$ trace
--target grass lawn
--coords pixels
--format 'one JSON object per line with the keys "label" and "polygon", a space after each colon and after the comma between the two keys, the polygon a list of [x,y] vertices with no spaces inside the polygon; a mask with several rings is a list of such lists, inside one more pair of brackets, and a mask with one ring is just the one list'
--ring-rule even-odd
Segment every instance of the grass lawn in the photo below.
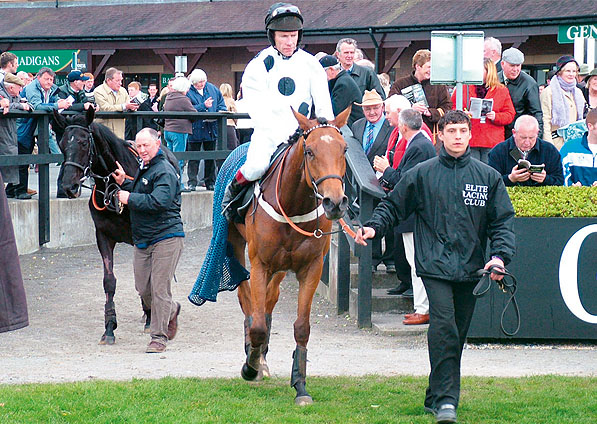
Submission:
{"label": "grass lawn", "polygon": [[[369,376],[365,377],[311,377],[307,379],[309,392],[316,403],[306,407],[296,407],[293,402],[295,393],[287,379],[276,378],[257,383],[248,383],[238,379],[187,379],[135,380],[128,382],[114,382],[100,381],[68,384],[0,385],[0,423],[258,423],[435,423],[433,417],[422,412],[426,378]],[[597,378],[543,376],[527,378],[463,378],[459,423],[560,423],[597,423]]]}

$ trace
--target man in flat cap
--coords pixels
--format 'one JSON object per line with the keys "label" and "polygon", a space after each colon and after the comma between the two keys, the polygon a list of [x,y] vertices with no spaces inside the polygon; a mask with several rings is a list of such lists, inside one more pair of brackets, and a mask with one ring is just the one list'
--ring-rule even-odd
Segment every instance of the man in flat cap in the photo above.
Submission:
{"label": "man in flat cap", "polygon": [[331,55],[324,55],[319,61],[326,72],[332,104],[333,112],[335,117],[349,106],[352,105],[351,113],[347,123],[350,126],[359,119],[364,117],[362,108],[353,103],[361,102],[362,98],[362,94],[358,86],[351,76],[343,69],[337,58]]}
{"label": "man in flat cap", "polygon": [[512,129],[517,118],[523,115],[530,115],[535,117],[539,123],[539,131],[538,138],[542,140],[543,130],[543,117],[539,95],[539,88],[537,82],[529,75],[521,71],[524,55],[520,50],[513,47],[503,51],[501,63],[502,71],[498,73],[501,82],[507,86],[516,112],[514,120],[510,124],[505,127],[505,140],[512,136]]}
{"label": "man in flat cap", "polygon": [[[7,73],[0,85],[0,107],[4,114],[16,110],[28,110],[30,106],[26,103],[20,103],[20,97],[19,93],[24,85],[23,81],[11,73]],[[16,124],[17,118],[2,118],[0,121],[0,155],[18,155],[17,135]],[[0,171],[5,183],[19,183],[18,166],[1,166]]]}

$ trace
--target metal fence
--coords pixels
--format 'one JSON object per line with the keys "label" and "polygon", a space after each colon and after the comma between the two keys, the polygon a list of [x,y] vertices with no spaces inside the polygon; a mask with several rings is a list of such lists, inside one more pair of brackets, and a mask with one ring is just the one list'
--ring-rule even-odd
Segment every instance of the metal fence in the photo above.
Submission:
{"label": "metal fence", "polygon": [[[37,142],[38,150],[37,154],[25,155],[0,155],[0,166],[28,165],[33,164],[38,165],[39,190],[38,197],[39,241],[40,246],[50,241],[50,187],[49,164],[63,162],[63,154],[51,154],[49,148],[49,125],[52,119],[52,113],[47,111],[14,111],[4,115],[0,114],[0,119],[11,118],[37,118]],[[218,136],[215,151],[174,152],[177,158],[183,160],[200,160],[225,159],[230,152],[227,148],[227,119],[245,119],[250,118],[248,114],[242,113],[212,112],[137,112],[96,112],[96,118],[107,119],[114,119],[135,118],[137,122],[137,128],[142,128],[143,118],[185,118],[193,120],[200,119],[217,121],[218,129]],[[77,113],[64,111],[64,115],[72,115]]]}

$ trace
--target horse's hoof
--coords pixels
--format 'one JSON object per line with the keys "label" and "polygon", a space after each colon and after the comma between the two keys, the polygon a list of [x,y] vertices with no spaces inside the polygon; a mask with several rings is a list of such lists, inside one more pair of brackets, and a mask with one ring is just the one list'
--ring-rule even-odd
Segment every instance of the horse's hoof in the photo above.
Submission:
{"label": "horse's hoof", "polygon": [[145,333],[143,334],[150,334],[151,330],[150,331],[150,327],[149,325],[145,325],[144,328],[143,332]]}
{"label": "horse's hoof", "polygon": [[311,396],[307,395],[305,396],[297,396],[295,399],[295,405],[300,406],[304,406],[313,404],[313,400]]}
{"label": "horse's hoof", "polygon": [[265,378],[269,378],[271,377],[269,369],[266,360],[262,357],[261,356],[260,363],[258,374],[256,380],[259,381],[263,380]]}
{"label": "horse's hoof", "polygon": [[244,380],[249,381],[254,381],[258,374],[258,371],[249,366],[247,363],[244,363],[242,368],[241,371],[241,375]]}
{"label": "horse's hoof", "polygon": [[109,336],[103,335],[100,340],[99,344],[102,345],[113,345],[115,342],[115,336]]}

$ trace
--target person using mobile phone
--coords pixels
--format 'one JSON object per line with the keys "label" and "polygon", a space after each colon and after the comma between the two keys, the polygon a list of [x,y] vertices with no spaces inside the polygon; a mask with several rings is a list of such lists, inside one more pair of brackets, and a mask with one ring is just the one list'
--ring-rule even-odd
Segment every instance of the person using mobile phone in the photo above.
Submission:
{"label": "person using mobile phone", "polygon": [[528,186],[551,185],[563,185],[564,180],[561,156],[556,147],[552,144],[538,138],[539,124],[535,117],[528,115],[522,115],[515,122],[511,137],[495,146],[489,153],[489,164],[500,173],[506,186],[514,186],[519,185]]}

